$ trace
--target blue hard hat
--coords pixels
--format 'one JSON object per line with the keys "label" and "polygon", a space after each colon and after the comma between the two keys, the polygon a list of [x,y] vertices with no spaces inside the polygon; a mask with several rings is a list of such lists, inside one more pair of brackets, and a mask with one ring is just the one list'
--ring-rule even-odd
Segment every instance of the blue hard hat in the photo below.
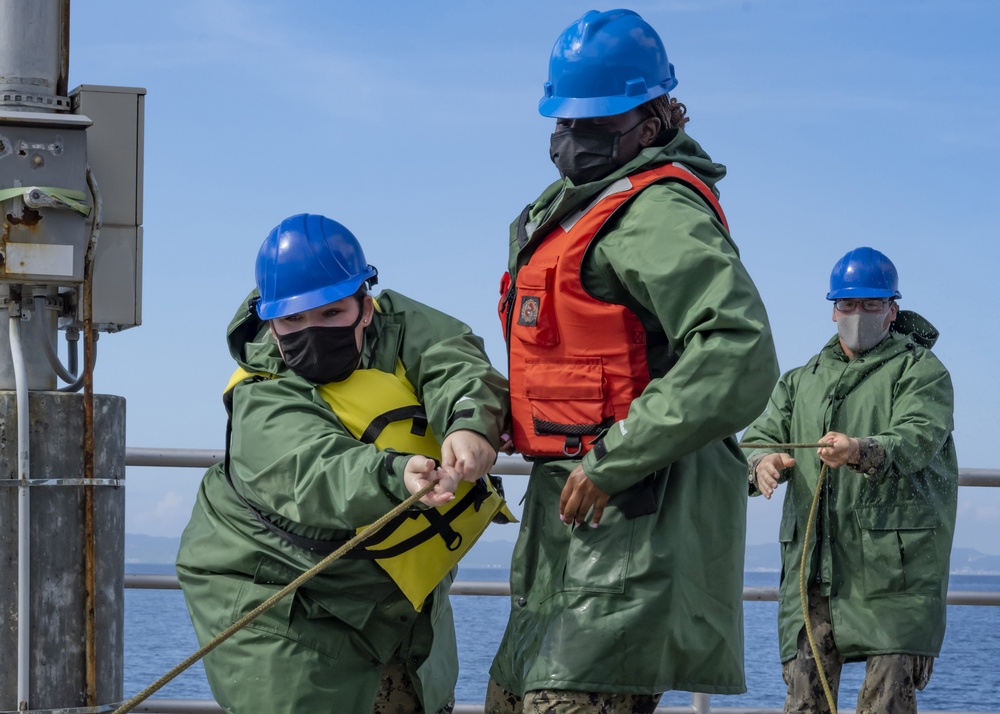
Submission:
{"label": "blue hard hat", "polygon": [[354,235],[340,223],[320,215],[300,214],[285,219],[268,234],[258,252],[255,269],[256,283],[260,297],[257,303],[257,313],[261,319],[268,320],[308,310],[331,303],[353,294],[367,281],[374,286],[377,270],[367,263],[360,244]]}
{"label": "blue hard hat", "polygon": [[544,116],[562,118],[586,118],[621,114],[670,91],[677,85],[673,67],[669,62],[665,48],[656,31],[632,10],[617,9],[604,12],[590,11],[563,32],[553,47],[549,68],[549,81],[544,84],[544,95],[539,104],[539,112]]}
{"label": "blue hard hat", "polygon": [[884,254],[870,247],[859,247],[845,254],[832,269],[830,280],[830,290],[826,296],[829,301],[844,298],[887,298],[898,299],[902,297],[898,289],[898,276],[895,266]]}

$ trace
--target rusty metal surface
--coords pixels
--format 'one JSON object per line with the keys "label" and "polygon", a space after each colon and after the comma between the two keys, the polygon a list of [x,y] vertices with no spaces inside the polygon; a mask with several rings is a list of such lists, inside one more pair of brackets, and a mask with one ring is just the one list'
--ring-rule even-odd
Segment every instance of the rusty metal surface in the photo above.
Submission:
{"label": "rusty metal surface", "polygon": [[[93,265],[96,244],[100,230],[101,212],[99,207],[95,215],[85,260],[83,290],[83,326],[84,350],[83,383],[83,476],[84,480],[94,479],[95,457],[93,372],[95,364],[93,322],[92,317]],[[94,526],[95,512],[93,486],[87,485],[84,489],[84,576],[85,592],[84,604],[85,632],[85,674],[86,704],[91,707],[97,705],[97,675],[98,669],[96,635],[96,612],[95,539]]]}
{"label": "rusty metal surface", "polygon": [[[83,487],[33,488],[30,519],[31,555],[30,585],[33,607],[31,611],[31,708],[83,707],[85,648],[84,579],[85,539],[94,538],[94,600],[96,629],[92,651],[96,653],[96,692],[98,701],[113,701],[122,697],[124,624],[124,517],[125,489],[111,486],[92,487],[92,505],[85,507]],[[82,394],[30,393],[31,439],[33,444],[56,443],[59,449],[33,449],[30,473],[42,480],[81,476]],[[5,655],[16,651],[17,631],[16,610],[17,574],[17,514],[18,488],[1,488],[0,493],[0,567],[8,576],[0,580],[0,703],[0,709],[12,703],[16,689],[16,669]],[[95,474],[124,484],[125,399],[108,395],[94,395]],[[9,392],[0,392],[0,471],[4,477],[16,470],[16,430],[10,416],[16,411],[15,399]],[[84,511],[92,509],[93,517],[89,533],[84,523]]]}

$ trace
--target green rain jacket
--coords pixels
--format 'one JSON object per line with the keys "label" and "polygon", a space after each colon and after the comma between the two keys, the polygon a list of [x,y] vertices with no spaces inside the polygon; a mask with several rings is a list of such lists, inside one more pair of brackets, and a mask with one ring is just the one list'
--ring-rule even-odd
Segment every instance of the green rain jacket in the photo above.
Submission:
{"label": "green rain jacket", "polygon": [[[370,712],[379,682],[379,668],[398,651],[406,660],[427,713],[436,712],[452,698],[459,665],[448,593],[452,577],[445,578],[419,614],[382,569],[371,560],[339,560],[248,626],[246,638],[266,638],[264,657],[257,639],[254,656],[242,652],[240,636],[226,642],[205,658],[206,671],[218,702],[232,712]],[[284,529],[312,539],[347,539],[409,497],[402,478],[407,455],[391,456],[354,438],[310,383],[286,369],[273,338],[252,307],[253,292],[229,326],[228,339],[233,358],[243,369],[279,375],[278,379],[243,381],[232,390],[231,473],[243,496]],[[481,341],[461,322],[392,291],[382,291],[376,298],[380,308],[366,332],[361,366],[393,372],[398,357],[427,414],[429,426],[439,439],[458,429],[474,430],[496,445],[508,413],[506,380],[490,366]],[[235,496],[220,464],[207,471],[178,554],[177,570],[198,638],[204,643],[319,561],[322,556],[288,543],[264,528]]]}
{"label": "green rain jacket", "polygon": [[[819,582],[822,595],[829,598],[835,645],[848,660],[889,653],[938,656],[944,635],[949,562],[957,508],[958,468],[953,439],[953,387],[948,371],[930,350],[939,335],[927,321],[912,312],[901,311],[887,336],[877,347],[849,361],[835,335],[809,363],[782,376],[765,411],[743,436],[746,443],[813,443],[830,431],[876,440],[885,450],[884,463],[861,474],[846,467],[826,471],[820,508],[809,544],[807,583]],[[787,480],[779,536],[782,555],[779,614],[779,645],[782,662],[795,657],[798,635],[803,625],[799,577],[804,537],[821,464],[814,450],[794,452],[797,464],[781,474]],[[750,453],[751,462],[765,450]]]}
{"label": "green rain jacket", "polygon": [[[694,190],[672,181],[647,187],[607,225],[583,264],[583,285],[598,297],[631,307],[649,329],[665,333],[670,345],[650,346],[649,363],[659,372],[630,407],[627,418],[602,436],[608,452],[598,463],[592,451],[582,459],[587,475],[612,498],[598,528],[568,527],[559,521],[559,499],[567,477],[580,460],[538,460],[532,468],[511,574],[511,616],[490,675],[514,694],[543,688],[614,692],[653,693],[674,689],[721,693],[744,692],[742,597],[746,514],[745,460],[732,436],[760,413],[779,374],[766,311],[729,234]],[[522,249],[517,239],[517,221],[511,228],[510,275],[524,265],[532,246],[565,216],[584,206],[616,179],[671,161],[681,162],[711,186],[725,174],[683,131],[675,131],[667,145],[645,149],[636,159],[602,180],[576,187],[567,181],[556,181],[527,211],[530,240]]]}

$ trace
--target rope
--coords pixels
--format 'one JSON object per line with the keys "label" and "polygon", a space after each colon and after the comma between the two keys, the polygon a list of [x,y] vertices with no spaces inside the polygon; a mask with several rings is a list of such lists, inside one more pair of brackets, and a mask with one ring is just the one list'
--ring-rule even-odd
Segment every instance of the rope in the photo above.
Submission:
{"label": "rope", "polygon": [[[830,712],[837,713],[837,707],[818,653],[818,647],[813,634],[808,611],[808,594],[806,582],[808,548],[817,514],[820,497],[827,470],[827,464],[823,463],[821,467],[811,505],[804,538],[800,565],[799,588],[804,621],[804,626]],[[739,447],[747,449],[793,449],[820,448],[830,446],[829,444],[783,443],[741,443]]]}
{"label": "rope", "polygon": [[827,464],[823,463],[820,471],[812,501],[803,544],[802,555],[800,563],[800,598],[802,606],[804,621],[804,626],[820,679],[830,711],[835,714],[837,709],[826,675],[818,653],[818,647],[814,638],[809,617],[806,578],[807,570],[806,566],[809,542],[817,514],[821,491],[827,469]]}
{"label": "rope", "polygon": [[146,699],[252,621],[269,610],[286,596],[311,579],[351,549],[371,537],[395,517],[413,505],[433,489],[435,484],[431,483],[412,495],[324,558],[314,566],[300,575],[275,594],[220,633],[200,649],[188,657],[116,710],[112,714],[124,714],[131,711]]}

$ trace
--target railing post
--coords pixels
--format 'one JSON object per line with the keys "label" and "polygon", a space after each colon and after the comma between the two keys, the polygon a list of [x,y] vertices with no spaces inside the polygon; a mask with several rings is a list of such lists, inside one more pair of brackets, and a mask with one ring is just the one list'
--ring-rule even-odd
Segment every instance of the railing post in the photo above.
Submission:
{"label": "railing post", "polygon": [[711,710],[710,695],[703,693],[692,693],[692,707],[695,713],[696,714],[710,714]]}

